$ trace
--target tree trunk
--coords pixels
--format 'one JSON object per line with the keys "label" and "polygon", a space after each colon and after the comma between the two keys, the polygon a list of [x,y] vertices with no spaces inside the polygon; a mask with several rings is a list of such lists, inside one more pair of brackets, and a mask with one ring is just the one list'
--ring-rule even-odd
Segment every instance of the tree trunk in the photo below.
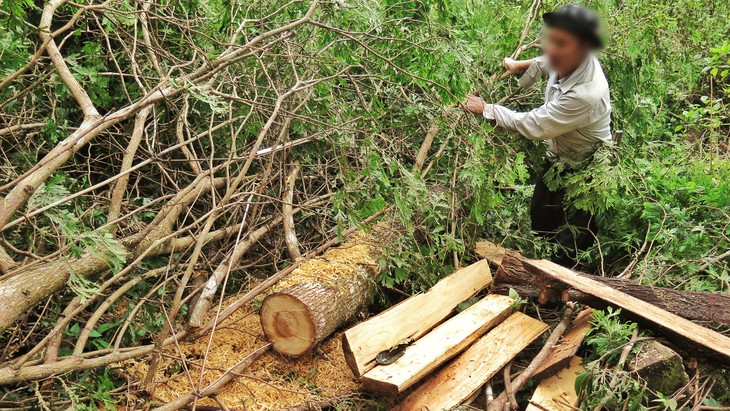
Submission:
{"label": "tree trunk", "polygon": [[378,261],[388,247],[393,245],[399,233],[391,224],[382,223],[375,226],[370,233],[357,235],[339,247],[330,250],[321,257],[305,262],[290,275],[288,279],[263,301],[260,316],[263,329],[274,349],[283,354],[291,356],[299,356],[307,352],[349,320],[367,304],[374,291],[378,269]]}
{"label": "tree trunk", "polygon": [[[730,324],[730,295],[715,293],[678,290],[660,287],[644,286],[630,280],[611,277],[603,277],[581,273],[576,273],[583,277],[593,280],[687,319],[699,321],[711,321],[723,324]],[[502,264],[495,274],[495,291],[503,293],[513,288],[523,297],[538,298],[541,303],[560,301],[570,301],[579,302],[594,307],[599,308],[605,305],[600,299],[590,294],[576,290],[564,283],[556,280],[548,275],[538,274],[528,272],[523,265],[523,258],[518,252],[507,250],[502,259]]]}
{"label": "tree trunk", "polygon": [[[598,280],[592,279],[549,261],[523,259],[523,266],[534,277],[545,277],[578,290],[585,294],[593,295],[597,299],[607,305],[622,309],[624,313],[632,315],[637,321],[662,330],[668,335],[675,337],[695,352],[704,350],[713,355],[716,360],[730,363],[730,338],[713,330],[701,326],[657,306],[623,292],[617,290]],[[695,306],[689,313],[701,309]]]}

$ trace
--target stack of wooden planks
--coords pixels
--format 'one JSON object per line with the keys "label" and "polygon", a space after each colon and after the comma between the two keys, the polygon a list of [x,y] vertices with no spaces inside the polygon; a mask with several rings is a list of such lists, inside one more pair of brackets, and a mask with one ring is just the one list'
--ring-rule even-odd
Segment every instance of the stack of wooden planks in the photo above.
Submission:
{"label": "stack of wooden planks", "polygon": [[[343,336],[343,347],[348,364],[355,375],[360,376],[366,389],[374,392],[392,394],[400,394],[428,376],[427,381],[405,398],[399,406],[401,410],[434,410],[449,409],[458,405],[474,393],[526,347],[549,328],[545,323],[524,314],[514,312],[514,300],[503,295],[489,294],[466,309],[452,316],[458,304],[472,297],[491,284],[493,280],[487,262],[483,260],[457,271],[440,281],[426,293],[413,296],[388,310],[346,331]],[[387,352],[401,344],[408,344],[400,357],[390,364],[378,364],[376,359],[380,353]]]}
{"label": "stack of wooden planks", "polygon": [[[515,389],[519,390],[527,380],[538,381],[527,410],[566,411],[576,409],[578,398],[574,388],[577,375],[583,371],[582,359],[577,355],[589,327],[592,309],[587,307],[573,316],[573,301],[589,302],[599,308],[611,304],[669,336],[712,352],[724,362],[730,360],[730,338],[694,323],[687,318],[728,322],[728,297],[698,293],[681,294],[691,301],[702,298],[711,313],[683,312],[687,307],[685,302],[673,302],[672,297],[685,292],[641,286],[626,279],[607,279],[576,272],[545,260],[532,260],[490,243],[477,245],[477,253],[485,259],[445,277],[427,292],[409,298],[397,305],[347,330],[343,335],[343,348],[347,362],[354,375],[361,378],[365,388],[373,392],[396,395],[400,401],[396,410],[449,410],[474,397],[502,369],[507,381],[512,360],[550,328],[545,323],[515,310],[515,301],[504,295],[508,289],[515,288],[521,296],[532,297],[541,302],[571,301],[564,320],[570,326],[556,327],[540,352],[523,372]],[[491,292],[461,312],[456,313],[458,305],[478,294],[488,286]],[[491,275],[489,261],[499,267],[495,279]],[[493,403],[502,406],[498,397]],[[502,392],[501,399],[509,397]]]}

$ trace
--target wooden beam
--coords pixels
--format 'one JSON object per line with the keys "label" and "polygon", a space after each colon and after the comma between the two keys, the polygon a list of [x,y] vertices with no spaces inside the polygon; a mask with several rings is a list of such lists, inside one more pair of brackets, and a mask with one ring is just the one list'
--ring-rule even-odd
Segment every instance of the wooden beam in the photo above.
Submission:
{"label": "wooden beam", "polygon": [[621,308],[648,323],[653,324],[670,335],[677,336],[695,345],[699,348],[703,347],[707,350],[720,354],[720,361],[730,362],[730,338],[712,330],[701,326],[681,317],[642,300],[617,290],[601,282],[586,277],[566,268],[546,260],[529,260],[525,259],[523,263],[526,270],[535,275],[543,275],[561,282],[580,292],[591,295],[617,308]]}
{"label": "wooden beam", "polygon": [[473,394],[519,353],[550,327],[540,321],[521,313],[515,313],[476,342],[461,355],[445,367],[408,396],[396,409],[400,411],[421,411],[428,410],[433,411],[448,410],[458,405]]}
{"label": "wooden beam", "polygon": [[377,366],[365,374],[362,379],[365,389],[370,391],[393,394],[400,393],[414,384],[439,366],[465,349],[473,342],[507,318],[514,310],[512,306],[514,302],[511,298],[499,295],[489,295],[452,318],[437,327],[407,348],[403,356],[391,364]]}
{"label": "wooden beam", "polygon": [[378,353],[390,349],[405,339],[418,339],[452,313],[455,307],[492,283],[492,277],[487,261],[483,260],[457,271],[442,279],[427,292],[409,298],[374,317],[351,328],[343,334],[343,348],[347,363],[355,376],[359,377],[375,366],[374,360]]}
{"label": "wooden beam", "polygon": [[593,310],[588,308],[578,313],[574,320],[570,329],[562,338],[552,351],[549,356],[538,368],[533,375],[532,378],[540,380],[553,376],[569,366],[582,343],[590,326],[590,321]]}
{"label": "wooden beam", "polygon": [[584,371],[584,367],[581,365],[582,361],[581,357],[574,356],[570,358],[569,367],[563,369],[557,374],[540,382],[531,399],[526,411],[568,411],[575,410],[578,402],[578,396],[575,389],[575,384],[578,374]]}

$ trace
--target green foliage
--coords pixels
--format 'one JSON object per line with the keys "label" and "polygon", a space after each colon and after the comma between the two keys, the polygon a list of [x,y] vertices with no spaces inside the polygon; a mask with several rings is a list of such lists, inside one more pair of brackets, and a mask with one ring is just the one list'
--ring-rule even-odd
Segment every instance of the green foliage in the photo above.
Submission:
{"label": "green foliage", "polygon": [[633,331],[638,325],[632,322],[623,322],[620,317],[621,310],[608,307],[605,311],[595,310],[592,315],[591,323],[591,327],[585,340],[585,344],[592,347],[592,357],[586,358],[589,360],[596,359],[600,359],[608,363],[616,362],[620,354],[620,349],[624,347],[631,339]]}
{"label": "green foliage", "polygon": [[519,294],[515,289],[511,288],[510,288],[508,293],[509,297],[513,299],[514,303],[513,301],[512,307],[516,309],[520,308],[523,305],[527,304],[528,300],[521,298]]}
{"label": "green foliage", "polygon": [[[576,389],[579,394],[581,409],[593,409],[599,404],[603,404],[608,409],[646,410],[648,399],[645,387],[632,373],[616,368],[621,352],[631,340],[633,332],[636,328],[636,323],[624,322],[620,319],[621,310],[609,307],[604,311],[595,310],[591,320],[591,326],[585,341],[586,345],[590,347],[589,356],[585,358],[586,363],[585,372],[580,373],[576,381]],[[633,348],[638,351],[638,346]]]}

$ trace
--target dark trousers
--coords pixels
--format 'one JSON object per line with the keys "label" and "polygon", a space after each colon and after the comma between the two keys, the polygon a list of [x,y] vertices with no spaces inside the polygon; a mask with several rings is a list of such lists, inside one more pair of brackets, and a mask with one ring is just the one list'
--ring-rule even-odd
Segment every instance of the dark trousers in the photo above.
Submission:
{"label": "dark trousers", "polygon": [[564,206],[565,190],[551,191],[544,182],[545,175],[549,169],[551,163],[548,163],[538,177],[531,203],[530,211],[532,230],[551,241],[562,246],[562,250],[554,259],[556,263],[566,266],[575,266],[577,252],[587,250],[594,242],[594,236],[597,235],[598,229],[592,215],[588,212]]}

